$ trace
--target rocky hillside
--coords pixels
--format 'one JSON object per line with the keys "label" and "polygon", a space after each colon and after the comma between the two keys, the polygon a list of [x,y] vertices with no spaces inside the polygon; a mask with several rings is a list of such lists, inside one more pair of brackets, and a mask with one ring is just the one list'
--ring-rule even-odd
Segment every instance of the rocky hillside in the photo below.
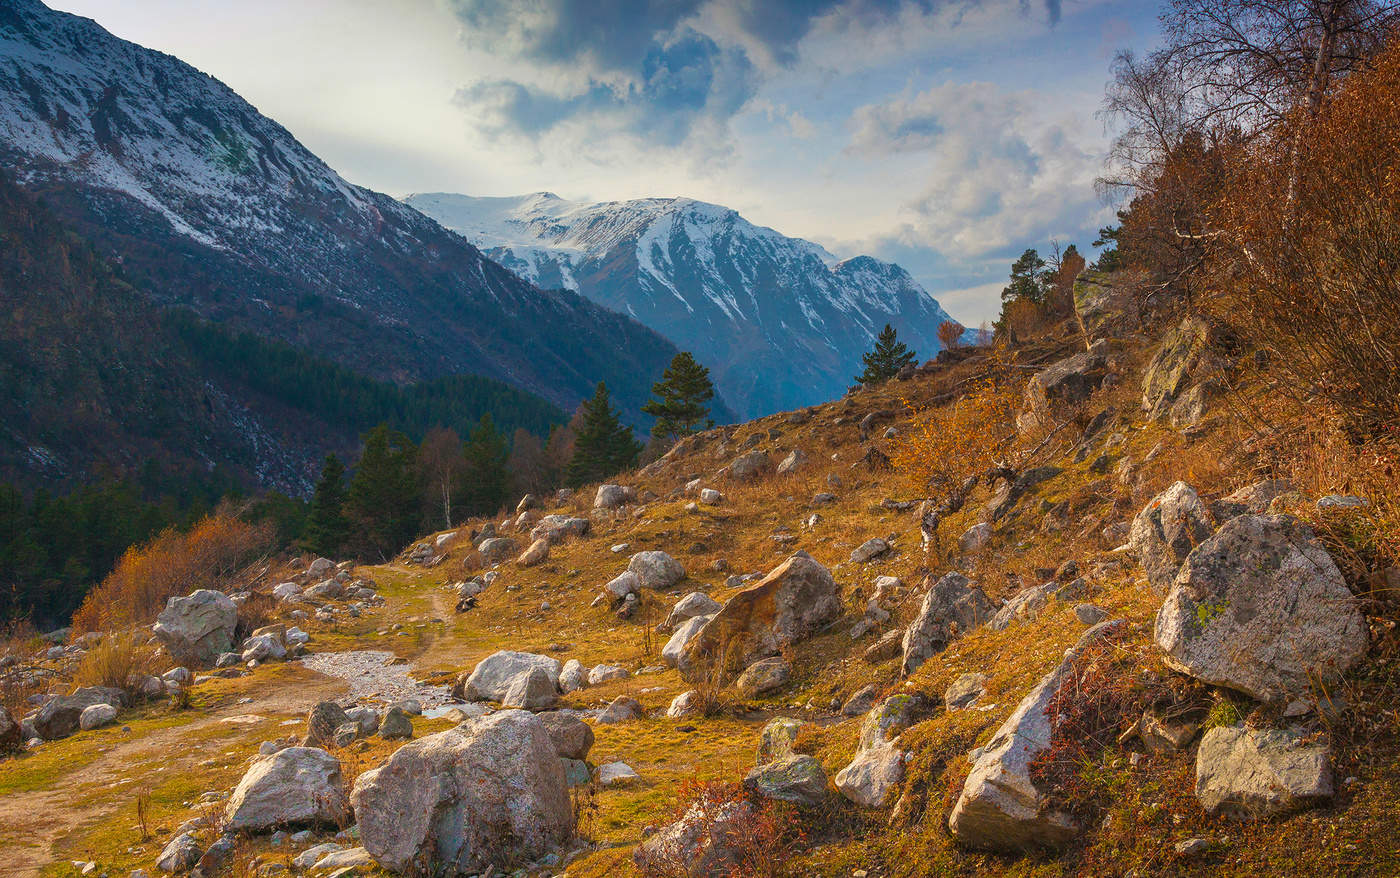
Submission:
{"label": "rocky hillside", "polygon": [[48,9],[38,0],[12,0],[0,10],[0,163],[103,254],[121,261],[136,286],[163,304],[181,304],[204,317],[321,352],[372,377],[402,382],[465,372],[505,380],[570,410],[604,379],[627,411],[636,412],[676,349],[657,334],[572,292],[542,293],[420,213],[391,198],[346,182],[284,129],[218,81],[167,55],[118,39],[90,20]]}
{"label": "rocky hillside", "polygon": [[[1389,875],[1400,869],[1395,802],[1400,794],[1396,612],[1393,487],[1348,475],[1266,444],[1241,416],[1241,399],[1267,413],[1271,400],[1247,396],[1252,359],[1235,360],[1202,320],[1120,331],[1094,319],[1086,298],[1082,323],[1011,351],[961,350],[899,382],[687,439],[651,466],[577,493],[524,498],[510,514],[425,537],[391,565],[358,568],[328,559],[283,559],[250,572],[239,592],[179,595],[129,642],[160,645],[122,689],[103,689],[91,670],[122,632],[61,633],[8,647],[0,742],[19,752],[0,766],[0,872],[37,875],[42,863],[112,875],[198,870],[192,874],[410,874],[428,864],[449,874],[614,875],[1242,874]],[[1007,435],[1009,453],[931,498],[920,497],[917,467],[939,458],[974,416],[984,443]]]}
{"label": "rocky hillside", "polygon": [[679,197],[596,203],[569,202],[547,192],[506,199],[433,193],[408,196],[406,202],[467,238],[494,259],[541,287],[573,289],[597,304],[630,315],[698,356],[712,371],[720,392],[746,419],[816,403],[841,395],[859,371],[860,358],[886,323],[892,324],[906,343],[927,358],[939,352],[938,325],[952,318],[902,267],[866,256],[838,260],[819,245],[752,224],[730,208]]}

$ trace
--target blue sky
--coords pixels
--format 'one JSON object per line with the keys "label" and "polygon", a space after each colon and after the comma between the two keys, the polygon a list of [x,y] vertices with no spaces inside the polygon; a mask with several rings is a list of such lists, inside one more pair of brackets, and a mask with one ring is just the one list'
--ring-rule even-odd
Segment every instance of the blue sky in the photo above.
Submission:
{"label": "blue sky", "polygon": [[1156,3],[1092,0],[415,0],[51,0],[56,7],[91,17],[120,36],[176,55],[222,80],[286,127],[351,181],[397,195],[426,190],[502,196],[546,189],[568,198],[597,200],[682,195],[729,205],[752,221],[819,242],[841,257],[867,253],[903,264],[956,316],[970,324],[994,317],[1009,264],[1027,245],[1046,249],[1051,238],[1085,247],[1112,212],[1093,192],[1108,136],[1096,115],[1114,51],[1149,48],[1156,35]]}

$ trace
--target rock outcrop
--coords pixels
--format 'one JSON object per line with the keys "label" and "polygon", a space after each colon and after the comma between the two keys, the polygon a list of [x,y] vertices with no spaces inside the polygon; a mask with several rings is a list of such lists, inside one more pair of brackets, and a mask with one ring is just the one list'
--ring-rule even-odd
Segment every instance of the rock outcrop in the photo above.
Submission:
{"label": "rock outcrop", "polygon": [[915,619],[905,631],[902,642],[903,659],[902,673],[907,676],[915,671],[934,655],[943,650],[947,645],[993,617],[996,608],[982,590],[961,574],[952,571],[930,585]]}
{"label": "rock outcrop", "polygon": [[1134,518],[1129,534],[1129,549],[1141,564],[1150,584],[1158,594],[1164,594],[1170,587],[1187,555],[1198,545],[1211,536],[1215,529],[1214,518],[1193,487],[1179,480],[1152,499]]}
{"label": "rock outcrop", "polygon": [[1213,728],[1205,734],[1198,749],[1196,769],[1196,794],[1206,812],[1248,818],[1255,818],[1293,811],[1332,798],[1334,786],[1328,746],[1324,741],[1308,741],[1299,733],[1282,730],[1259,730],[1236,726]]}

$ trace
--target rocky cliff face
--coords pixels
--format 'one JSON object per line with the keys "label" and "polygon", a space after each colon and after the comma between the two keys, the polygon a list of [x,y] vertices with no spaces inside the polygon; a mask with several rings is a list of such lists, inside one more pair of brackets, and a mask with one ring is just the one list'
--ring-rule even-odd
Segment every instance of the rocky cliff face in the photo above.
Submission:
{"label": "rocky cliff face", "polygon": [[219,81],[167,55],[118,39],[89,20],[51,10],[35,0],[12,0],[0,7],[0,161],[31,191],[106,254],[120,259],[140,287],[163,303],[184,305],[207,317],[320,350],[366,374],[403,381],[466,372],[500,378],[570,409],[602,378],[622,405],[635,411],[675,349],[659,335],[572,292],[540,292],[419,212],[387,196],[353,185]]}
{"label": "rocky cliff face", "polygon": [[684,198],[663,198],[591,204],[566,201],[547,192],[514,198],[477,198],[448,194],[414,194],[405,201],[458,232],[507,267],[543,287],[574,289],[596,303],[628,314],[692,352],[713,371],[720,392],[745,418],[812,404],[841,395],[859,369],[859,358],[887,322],[895,326],[902,338],[926,358],[938,352],[937,327],[950,317],[902,267],[865,256],[839,261],[817,244],[751,224],[732,209]]}

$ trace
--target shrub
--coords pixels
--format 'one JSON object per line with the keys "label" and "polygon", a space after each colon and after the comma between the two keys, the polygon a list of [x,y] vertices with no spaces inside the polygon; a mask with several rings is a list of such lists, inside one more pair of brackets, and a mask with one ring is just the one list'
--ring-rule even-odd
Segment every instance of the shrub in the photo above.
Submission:
{"label": "shrub", "polygon": [[74,673],[74,683],[79,686],[102,686],[122,689],[134,695],[141,678],[151,674],[155,664],[154,650],[143,637],[134,632],[121,632],[105,636],[83,655]]}
{"label": "shrub", "polygon": [[[698,838],[712,838],[719,834],[717,841],[731,851],[735,861],[730,873],[733,878],[780,878],[794,873],[789,864],[792,854],[805,846],[805,837],[795,806],[749,796],[740,783],[689,778],[680,785],[673,818],[679,820],[688,816],[699,823]],[[642,867],[642,873],[650,878],[681,878],[692,874],[693,862],[681,861],[682,851],[668,851],[654,856]],[[750,817],[735,823],[727,832],[717,833],[716,823],[737,805],[751,808]]]}
{"label": "shrub", "polygon": [[1230,258],[1220,266],[1221,292],[1213,310],[1239,337],[1268,357],[1264,374],[1275,390],[1301,400],[1321,397],[1347,418],[1349,429],[1359,437],[1400,434],[1400,42],[1384,51],[1369,69],[1349,77],[1313,119],[1302,111],[1242,152],[1217,210]]}
{"label": "shrub", "polygon": [[215,514],[204,519],[188,532],[166,530],[148,543],[128,549],[113,571],[86,597],[73,618],[73,634],[148,623],[163,609],[168,599],[201,588],[221,589],[231,581],[237,572],[267,549],[271,543],[271,528],[269,524],[251,525],[229,515]]}

